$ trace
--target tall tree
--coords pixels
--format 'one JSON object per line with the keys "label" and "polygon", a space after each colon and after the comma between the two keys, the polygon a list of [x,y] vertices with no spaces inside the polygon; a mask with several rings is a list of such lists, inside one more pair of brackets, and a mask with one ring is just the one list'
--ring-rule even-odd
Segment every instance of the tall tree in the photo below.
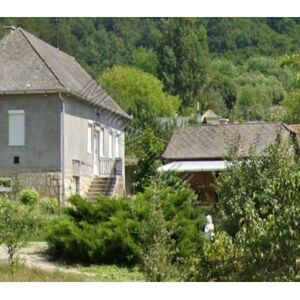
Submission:
{"label": "tall tree", "polygon": [[132,67],[116,66],[105,71],[99,79],[103,87],[128,113],[134,117],[131,124],[136,128],[143,129],[151,127],[152,129],[156,127],[157,117],[174,116],[177,112],[180,105],[179,98],[171,95],[166,94],[163,90],[163,86],[162,82],[152,75]]}
{"label": "tall tree", "polygon": [[196,20],[191,18],[173,18],[165,21],[163,28],[163,35],[159,49],[159,75],[162,81],[164,82],[166,90],[171,94],[178,95],[182,98],[184,106],[190,106],[196,102],[199,98],[200,92],[206,80],[207,72],[208,51],[206,30],[203,28],[198,28],[196,24]]}

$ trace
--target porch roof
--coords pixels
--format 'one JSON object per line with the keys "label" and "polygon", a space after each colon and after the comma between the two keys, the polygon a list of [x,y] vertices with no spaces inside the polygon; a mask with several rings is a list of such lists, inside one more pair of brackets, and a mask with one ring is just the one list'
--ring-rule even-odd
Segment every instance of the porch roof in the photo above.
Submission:
{"label": "porch roof", "polygon": [[221,171],[227,169],[231,164],[231,163],[225,160],[211,160],[209,161],[174,161],[165,165],[162,166],[157,169],[158,172],[197,172],[201,171],[205,172],[205,171],[209,172],[216,171]]}

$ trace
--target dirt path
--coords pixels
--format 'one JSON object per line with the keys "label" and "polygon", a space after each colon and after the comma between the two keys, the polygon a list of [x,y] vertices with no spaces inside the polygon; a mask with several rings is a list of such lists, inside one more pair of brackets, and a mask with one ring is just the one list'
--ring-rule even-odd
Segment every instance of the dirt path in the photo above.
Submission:
{"label": "dirt path", "polygon": [[[80,272],[74,268],[55,262],[50,260],[49,256],[46,254],[47,246],[46,242],[32,242],[27,246],[19,251],[18,256],[19,260],[27,266],[33,268],[37,268],[48,271],[58,271],[68,273],[85,275],[89,276],[93,276],[95,274]],[[0,245],[0,261],[8,261],[8,255],[5,247]]]}

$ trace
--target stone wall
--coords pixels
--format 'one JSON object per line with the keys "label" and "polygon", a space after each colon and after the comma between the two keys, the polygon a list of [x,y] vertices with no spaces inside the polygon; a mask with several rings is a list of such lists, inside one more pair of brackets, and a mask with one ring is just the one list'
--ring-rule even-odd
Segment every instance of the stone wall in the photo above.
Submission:
{"label": "stone wall", "polygon": [[[45,197],[54,197],[57,199],[66,199],[76,192],[74,191],[75,183],[75,178],[73,174],[69,173],[65,174],[65,193],[63,196],[62,176],[61,172],[25,172],[12,175],[13,174],[7,174],[6,173],[7,177],[14,178],[19,180],[20,186],[21,189],[28,188],[35,188],[39,192],[40,196]],[[82,197],[86,197],[92,181],[94,176],[80,174],[79,179],[79,193]],[[111,197],[120,197],[125,196],[125,182],[123,176],[117,176],[115,186]]]}
{"label": "stone wall", "polygon": [[41,196],[45,196],[54,197],[60,200],[62,191],[62,178],[60,172],[27,172],[25,173],[20,173],[14,177],[19,180],[21,188],[29,188],[33,187],[38,191]]}
{"label": "stone wall", "polygon": [[[83,196],[81,197],[86,197],[87,194],[91,183],[93,179],[93,176],[87,175],[82,175],[82,174],[78,176],[79,178],[79,195]],[[73,174],[71,173],[67,173],[69,174],[65,174],[65,197],[67,198],[71,196],[75,192],[74,190],[75,178]]]}

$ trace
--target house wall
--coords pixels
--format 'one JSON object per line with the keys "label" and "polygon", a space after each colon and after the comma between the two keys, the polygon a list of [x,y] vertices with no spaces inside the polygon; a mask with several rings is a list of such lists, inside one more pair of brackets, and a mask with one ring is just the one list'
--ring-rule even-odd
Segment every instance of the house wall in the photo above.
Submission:
{"label": "house wall", "polygon": [[[0,118],[1,122],[0,131],[0,173],[24,171],[60,171],[61,167],[60,158],[60,115],[62,104],[58,97],[53,95],[49,96],[41,95],[16,95],[12,96],[0,96]],[[25,146],[9,146],[8,110],[24,110],[25,114]],[[13,164],[13,156],[20,156],[20,163],[17,165]]]}
{"label": "house wall", "polygon": [[[65,179],[66,197],[72,193],[72,189],[74,178],[73,160],[80,161],[79,173],[80,181],[80,193],[85,197],[94,174],[93,165],[95,156],[87,151],[88,144],[88,127],[89,121],[98,124],[104,128],[104,158],[108,158],[108,148],[109,130],[113,129],[113,160],[115,157],[115,140],[114,136],[117,131],[121,131],[119,148],[121,157],[123,161],[123,175],[125,174],[124,160],[125,158],[125,135],[122,128],[123,124],[123,119],[106,111],[99,111],[92,105],[70,96],[64,96],[64,134],[65,138],[64,153]],[[116,195],[124,194],[125,188],[124,176],[117,179]]]}
{"label": "house wall", "polygon": [[[57,95],[8,95],[4,96],[0,96],[0,118],[1,122],[0,131],[0,176],[5,177],[15,177],[19,180],[21,187],[35,187],[41,195],[46,195],[59,198],[61,191],[61,164],[60,147],[61,143],[60,128],[60,120],[62,104]],[[25,146],[9,146],[9,121],[8,110],[24,110],[25,118]],[[14,164],[13,161],[14,156],[20,156],[20,164]]]}
{"label": "house wall", "polygon": [[[106,111],[97,111],[93,106],[75,98],[64,96],[60,98],[58,94],[54,95],[22,95],[0,96],[0,177],[18,177],[22,187],[35,187],[41,194],[61,198],[70,196],[74,190],[74,176],[80,176],[80,193],[84,196],[86,195],[94,175],[93,168],[94,155],[87,152],[87,134],[89,121],[99,124],[104,128],[104,157],[108,157],[108,148],[109,130],[113,130],[114,135],[117,130],[121,132],[119,150],[123,163],[123,175],[126,173],[124,164],[125,156],[125,135],[121,128],[123,119]],[[8,146],[8,110],[25,110],[25,146]],[[125,190],[125,181],[123,176],[118,176],[113,196],[123,195]],[[79,173],[74,174],[73,160],[81,161]],[[20,156],[20,163],[16,165],[12,162],[14,156]],[[115,140],[113,136],[113,160],[115,157]],[[60,154],[63,148],[64,155]],[[63,139],[65,144],[60,144]],[[61,165],[64,165],[63,171]]]}

